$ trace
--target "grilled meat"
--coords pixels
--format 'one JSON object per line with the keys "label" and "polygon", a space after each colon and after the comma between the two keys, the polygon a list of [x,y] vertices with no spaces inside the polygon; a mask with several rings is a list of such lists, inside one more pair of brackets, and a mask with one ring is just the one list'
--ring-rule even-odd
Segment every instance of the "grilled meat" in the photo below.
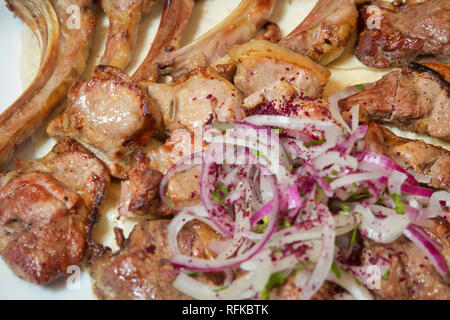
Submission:
{"label": "grilled meat", "polygon": [[157,60],[162,53],[179,49],[179,42],[183,32],[186,27],[191,15],[194,4],[194,0],[165,0],[162,14],[157,34],[156,34],[149,51],[146,57],[131,78],[137,82],[147,80],[155,82],[157,81],[159,74],[159,68],[157,64]]}
{"label": "grilled meat", "polygon": [[[0,115],[0,165],[6,164],[12,156],[17,147],[34,132],[50,114],[55,107],[59,105],[65,97],[70,86],[77,80],[84,70],[96,24],[96,18],[92,11],[86,7],[90,1],[61,0],[63,1],[52,1],[60,22],[60,29],[59,42],[55,68],[42,88],[26,99],[19,99]],[[80,29],[72,29],[70,24],[66,23],[70,17],[70,7],[77,4],[80,8]],[[14,8],[14,4],[9,7]]]}
{"label": "grilled meat", "polygon": [[[101,299],[122,299],[173,300],[190,299],[190,297],[183,294],[171,285],[179,271],[174,268],[170,261],[172,255],[167,242],[167,234],[168,220],[145,220],[136,225],[123,247],[116,253],[102,257],[95,261],[90,270],[95,294]],[[178,244],[183,255],[184,254],[206,259],[211,257],[207,248],[209,241],[217,236],[213,230],[201,223],[193,222],[184,227],[178,237]]]}
{"label": "grilled meat", "polygon": [[325,65],[337,59],[344,51],[352,36],[356,29],[358,12],[354,4],[351,0],[319,0],[314,8],[302,23],[283,40],[279,44],[287,47],[298,53],[306,55],[318,63]]}
{"label": "grilled meat", "polygon": [[93,155],[75,142],[64,137],[54,148],[50,154],[41,159],[18,162],[19,171],[7,173],[1,180],[0,193],[0,251],[4,260],[16,275],[32,283],[46,284],[66,274],[68,267],[82,262],[100,206],[109,186],[109,173],[102,163]]}
{"label": "grilled meat", "polygon": [[104,54],[101,60],[101,64],[106,65],[114,66],[124,70],[130,61],[133,49],[136,43],[139,23],[143,15],[149,12],[153,6],[154,0],[101,0],[100,5],[105,12],[109,20],[108,36],[106,41]]}
{"label": "grilled meat", "polygon": [[[364,28],[360,34],[355,54],[360,61],[370,67],[383,68],[406,65],[419,56],[434,56],[443,60],[448,60],[450,56],[450,14],[450,3],[446,0],[428,0],[426,1],[409,1],[405,3],[398,1],[391,3],[384,1],[373,1],[361,7],[360,11],[364,24]],[[369,10],[377,5],[379,12],[379,16],[375,10]],[[375,26],[378,21],[380,26]]]}
{"label": "grilled meat", "polygon": [[243,112],[241,108],[242,98],[242,94],[228,81],[220,76],[211,69],[207,68],[203,68],[192,71],[185,80],[177,82],[173,85],[162,84],[146,81],[140,84],[146,89],[149,96],[161,110],[163,121],[163,125],[167,130],[172,131],[179,128],[186,128],[192,131],[197,127],[202,127],[211,121],[232,122],[243,118]]}
{"label": "grilled meat", "polygon": [[[359,105],[361,110],[360,115],[363,119],[368,118],[385,123],[390,123],[405,129],[420,133],[426,133],[433,137],[450,139],[450,128],[448,124],[450,120],[450,86],[444,75],[424,65],[411,63],[401,71],[394,71],[386,75],[366,89],[338,102],[341,111],[345,112],[350,110],[352,106]],[[448,66],[443,64],[437,65],[428,65],[438,70],[449,70]]]}
{"label": "grilled meat", "polygon": [[133,154],[137,147],[145,145],[150,137],[160,127],[160,111],[137,84],[132,81],[128,76],[115,67],[105,66],[98,66],[89,81],[76,83],[70,90],[68,97],[68,108],[48,125],[47,132],[50,136],[60,136],[67,135],[81,142],[107,164],[113,176],[124,179],[126,173],[131,166]]}

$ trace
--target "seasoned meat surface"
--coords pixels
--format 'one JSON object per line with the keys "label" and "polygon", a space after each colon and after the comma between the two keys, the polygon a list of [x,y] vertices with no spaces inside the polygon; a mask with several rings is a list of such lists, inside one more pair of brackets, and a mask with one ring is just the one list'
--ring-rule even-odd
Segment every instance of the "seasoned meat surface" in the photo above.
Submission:
{"label": "seasoned meat surface", "polygon": [[136,154],[136,163],[132,170],[128,174],[128,180],[121,182],[121,193],[119,209],[119,214],[122,216],[132,217],[136,215],[143,215],[147,214],[148,209],[151,205],[151,202],[158,193],[159,184],[164,175],[160,172],[149,167],[149,160],[145,153],[139,150]]}
{"label": "seasoned meat surface", "polygon": [[[116,253],[102,257],[95,261],[90,270],[95,294],[101,299],[122,299],[173,300],[190,299],[190,297],[183,294],[171,285],[178,273],[170,261],[172,255],[167,242],[167,229],[169,224],[169,220],[145,220],[136,225],[123,247]],[[208,241],[214,236],[213,231],[203,224],[193,222],[184,227],[177,238],[180,251],[184,254],[206,259],[210,257],[207,247]]]}
{"label": "seasoned meat surface", "polygon": [[68,97],[68,105],[65,111],[49,124],[47,131],[50,136],[61,136],[66,135],[80,142],[92,151],[107,164],[113,176],[123,179],[131,165],[133,152],[140,146],[144,146],[150,137],[160,127],[160,112],[144,92],[125,74],[117,68],[108,66],[98,66],[89,81],[76,83],[70,90]]}
{"label": "seasoned meat surface", "polygon": [[433,299],[446,300],[450,299],[450,286],[442,279],[428,259],[424,256],[423,251],[405,237],[402,237],[389,244],[381,244],[373,242],[368,242],[362,252],[362,264],[370,264],[375,260],[382,259],[391,263],[388,280],[382,278],[380,288],[372,291],[380,299]]}
{"label": "seasoned meat surface", "polygon": [[136,43],[139,23],[143,15],[149,12],[153,6],[154,0],[101,0],[100,4],[109,19],[109,26],[107,39],[106,41],[104,54],[101,60],[101,64],[106,65],[114,66],[124,70],[130,61]]}
{"label": "seasoned meat surface", "polygon": [[398,137],[388,129],[371,121],[367,134],[365,138],[366,150],[373,152],[381,153],[386,155],[406,169],[411,169],[420,174],[426,175],[432,177],[429,186],[439,189],[445,189],[449,192],[450,184],[450,151],[437,146],[431,145],[426,143],[421,140],[415,140]]}
{"label": "seasoned meat surface", "polygon": [[48,283],[66,274],[68,267],[82,262],[98,212],[109,186],[109,173],[105,166],[91,153],[73,141],[66,138],[60,140],[48,155],[40,159],[17,162],[18,171],[3,174],[0,189],[0,251],[6,263],[16,275],[30,282],[41,284]]}
{"label": "seasoned meat surface", "polygon": [[[448,124],[450,120],[450,86],[444,76],[427,66],[415,63],[411,63],[401,71],[394,71],[386,75],[366,89],[339,101],[341,111],[347,112],[355,105],[359,105],[361,118],[369,118],[380,122],[391,123],[405,129],[420,133],[426,133],[433,137],[450,139],[450,128]],[[433,67],[438,70],[450,70],[447,65],[441,64]]]}
{"label": "seasoned meat surface", "polygon": [[181,128],[185,128],[192,131],[198,127],[202,127],[211,121],[232,122],[243,119],[243,112],[241,106],[243,97],[241,93],[227,80],[220,76],[210,68],[202,68],[192,71],[186,79],[178,81],[174,85],[160,84],[146,81],[140,84],[146,88],[150,97],[161,110],[164,126],[167,130],[172,131]]}
{"label": "seasoned meat surface", "polygon": [[325,65],[337,59],[344,51],[352,36],[356,29],[358,13],[354,3],[350,0],[319,0],[314,8],[301,24],[284,39],[279,43],[301,54],[304,54],[320,64]]}
{"label": "seasoned meat surface", "polygon": [[[425,1],[408,1],[404,3],[397,1],[390,3],[386,1],[372,1],[368,4],[362,6],[360,10],[364,26],[359,38],[355,53],[358,59],[367,66],[377,68],[383,68],[406,65],[421,55],[434,56],[445,61],[450,57],[450,2],[446,0],[429,0]],[[375,10],[371,10],[375,4],[379,8],[380,14],[378,19]],[[379,27],[375,24],[379,20]]]}
{"label": "seasoned meat surface", "polygon": [[[43,88],[32,97],[10,107],[0,115],[0,165],[6,164],[11,158],[17,147],[37,129],[66,96],[68,89],[81,75],[85,68],[96,25],[96,15],[86,6],[92,1],[82,0],[53,0],[53,4],[60,20],[60,38],[56,61],[56,66]],[[66,23],[70,17],[70,8],[74,4],[80,8],[80,29],[71,29],[70,24]]]}

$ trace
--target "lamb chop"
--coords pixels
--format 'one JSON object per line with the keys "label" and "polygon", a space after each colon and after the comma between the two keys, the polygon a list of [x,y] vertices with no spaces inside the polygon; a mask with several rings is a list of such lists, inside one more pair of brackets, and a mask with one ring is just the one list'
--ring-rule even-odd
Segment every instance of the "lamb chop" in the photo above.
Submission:
{"label": "lamb chop", "polygon": [[[84,70],[96,24],[96,17],[87,6],[90,1],[63,0],[52,2],[59,20],[59,33],[56,45],[56,61],[53,65],[47,58],[46,65],[40,69],[45,71],[45,76],[42,83],[46,83],[40,88],[35,88],[30,92],[19,99],[0,115],[0,165],[6,164],[12,156],[18,145],[30,136],[34,131],[50,114],[55,107],[59,105],[66,95],[68,89],[78,78]],[[79,30],[69,24],[71,11],[69,10],[71,5],[78,5],[80,9]],[[17,1],[8,1],[9,8],[15,12],[19,5]],[[24,16],[19,13],[19,18]]]}
{"label": "lamb chop", "polygon": [[137,84],[132,81],[126,74],[114,67],[99,65],[87,82],[79,82],[70,88],[68,99],[68,105],[65,111],[50,123],[46,132],[51,136],[69,136],[81,142],[107,164],[113,176],[123,178],[131,166],[133,154],[137,147],[145,145],[153,133],[159,129],[161,121],[160,111]]}
{"label": "lamb chop", "polygon": [[101,0],[100,4],[109,19],[109,26],[107,39],[106,41],[104,54],[101,60],[101,65],[108,65],[117,67],[124,70],[130,61],[132,53],[136,43],[139,23],[143,15],[147,13],[153,8],[154,0]]}
{"label": "lamb chop", "polygon": [[433,137],[450,139],[450,127],[448,123],[450,119],[450,92],[448,80],[449,66],[443,64],[423,65],[416,63],[410,63],[408,67],[403,68],[402,71],[394,71],[384,76],[378,81],[367,86],[363,86],[361,91],[340,101],[339,106],[343,112],[349,111],[353,105],[359,105],[361,109],[360,114],[362,118],[369,118],[384,123],[390,123],[405,129],[420,133],[426,133]]}
{"label": "lamb chop", "polygon": [[137,82],[146,80],[156,82],[159,75],[159,69],[157,64],[157,60],[161,54],[178,49],[180,40],[183,32],[190,18],[194,4],[194,0],[165,0],[159,27],[146,58],[143,61],[132,76],[133,80]]}
{"label": "lamb chop", "polygon": [[162,74],[169,74],[175,78],[201,67],[206,67],[225,55],[230,48],[234,45],[243,43],[253,38],[261,27],[266,24],[267,20],[270,15],[275,4],[276,0],[242,0],[239,6],[224,20],[220,24],[192,43],[184,47],[177,50],[166,52],[159,57],[157,61]]}
{"label": "lamb chop", "polygon": [[[433,56],[446,62],[450,56],[450,14],[450,3],[445,0],[407,1],[406,3],[399,1],[389,2],[376,0],[362,6],[360,10],[363,22],[365,27],[360,34],[355,54],[360,61],[369,67],[380,68],[387,68],[393,66],[403,66],[422,56]],[[379,12],[372,10],[375,5]]]}
{"label": "lamb chop", "polygon": [[288,47],[298,53],[303,54],[309,57],[320,64],[325,65],[335,60],[343,53],[353,34],[356,29],[358,12],[354,4],[351,0],[319,0],[313,9],[303,22],[278,44]]}
{"label": "lamb chop", "polygon": [[108,190],[110,179],[108,169],[95,156],[73,140],[62,138],[48,155],[40,159],[17,162],[18,170],[2,174],[0,181],[0,251],[4,260],[16,275],[32,283],[45,284],[65,275],[69,266],[80,264],[91,241],[91,233],[97,219],[98,211]]}

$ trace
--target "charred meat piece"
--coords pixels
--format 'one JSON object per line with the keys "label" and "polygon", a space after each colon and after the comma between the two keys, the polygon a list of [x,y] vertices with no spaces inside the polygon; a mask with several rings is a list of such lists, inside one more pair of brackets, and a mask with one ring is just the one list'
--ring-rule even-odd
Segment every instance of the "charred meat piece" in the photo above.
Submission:
{"label": "charred meat piece", "polygon": [[267,87],[272,85],[277,82],[288,81],[298,92],[302,92],[306,96],[317,97],[321,97],[323,89],[328,80],[330,73],[327,69],[317,64],[310,59],[281,46],[269,42],[264,40],[254,40],[236,47],[230,50],[230,55],[237,65],[237,71],[234,79],[234,83],[239,90],[247,97],[256,91],[260,91]]}
{"label": "charred meat piece", "polygon": [[406,169],[411,169],[420,174],[426,175],[431,177],[431,181],[428,185],[434,188],[450,190],[450,151],[437,146],[431,145],[419,140],[413,140],[399,137],[394,134],[388,129],[371,121],[365,140],[367,150],[373,152],[382,153],[386,155],[402,166]]}
{"label": "charred meat piece", "polygon": [[351,0],[319,0],[314,8],[302,23],[284,39],[279,43],[289,48],[300,54],[304,54],[320,64],[325,65],[337,59],[344,51],[352,36],[356,29],[358,12],[354,4]]}
{"label": "charred meat piece", "polygon": [[[360,114],[362,118],[367,118],[386,123],[391,123],[404,129],[419,133],[426,133],[433,137],[450,139],[450,128],[448,124],[450,120],[450,85],[441,74],[424,65],[412,63],[401,71],[394,71],[386,75],[366,89],[339,101],[339,106],[342,112],[348,111],[355,105],[359,105],[361,109]],[[440,68],[448,70],[448,66],[441,64]]]}
{"label": "charred meat piece", "polygon": [[[61,0],[63,1],[51,1],[59,18],[60,30],[56,65],[44,86],[26,99],[19,99],[0,115],[0,165],[6,164],[12,156],[18,145],[30,136],[50,114],[55,107],[59,105],[65,97],[70,86],[79,78],[85,67],[96,24],[96,18],[92,11],[86,7],[90,1]],[[70,8],[74,4],[80,8],[80,23],[79,28],[75,28],[68,22],[70,17]],[[12,1],[8,3],[13,5],[9,8],[15,8]]]}
{"label": "charred meat piece", "polygon": [[124,70],[130,61],[133,49],[136,43],[139,23],[143,15],[149,12],[153,6],[154,0],[101,0],[100,4],[109,19],[109,27],[104,54],[101,60],[101,64],[106,65],[114,66]]}
{"label": "charred meat piece", "polygon": [[146,81],[141,83],[141,86],[147,89],[147,93],[153,101],[161,110],[163,121],[163,125],[167,130],[172,131],[179,128],[186,128],[192,131],[197,127],[202,127],[211,121],[232,122],[243,118],[243,112],[241,106],[243,97],[241,93],[228,81],[209,68],[200,68],[190,73],[186,79],[178,81],[174,85],[160,84]]}
{"label": "charred meat piece", "polygon": [[[295,275],[291,275],[287,277],[286,281],[283,285],[275,287],[271,290],[270,295],[270,300],[301,300],[301,290],[295,284]],[[311,297],[311,300],[335,300],[337,294],[343,292],[344,290],[338,286],[330,282],[325,281],[321,288]]]}
{"label": "charred meat piece", "polygon": [[158,193],[158,187],[163,177],[162,173],[149,167],[149,160],[143,151],[139,150],[136,154],[136,163],[132,170],[128,174],[128,180],[121,182],[121,194],[119,210],[119,214],[122,216],[132,217],[136,215],[145,215],[147,213],[152,201]]}
{"label": "charred meat piece", "polygon": [[131,166],[132,156],[137,147],[144,146],[150,137],[160,127],[160,111],[152,102],[141,88],[125,74],[117,68],[108,66],[98,66],[89,81],[76,83],[70,90],[68,97],[68,108],[48,125],[47,132],[50,136],[61,136],[66,135],[80,142],[94,153],[107,164],[113,176],[124,179],[126,173]]}
{"label": "charred meat piece", "polygon": [[389,244],[381,244],[373,242],[367,242],[362,252],[362,264],[371,264],[379,259],[390,262],[389,275],[388,279],[381,279],[380,289],[373,290],[373,293],[380,299],[409,299],[413,300],[422,299],[433,299],[446,300],[450,299],[450,286],[439,276],[434,267],[419,248],[413,243],[404,237],[402,237]]}
{"label": "charred meat piece", "polygon": [[161,74],[168,74],[175,78],[201,67],[206,67],[225,55],[229,49],[235,45],[244,43],[252,39],[260,28],[264,26],[274,7],[276,0],[243,0],[239,5],[225,20],[198,39],[186,46],[179,49],[162,54],[157,62],[161,70]]}
{"label": "charred meat piece", "polygon": [[450,2],[446,0],[430,0],[426,1],[409,1],[405,3],[398,1],[391,3],[384,1],[372,1],[368,4],[361,7],[360,11],[364,24],[364,28],[360,34],[355,54],[360,61],[370,67],[383,68],[406,65],[421,55],[434,56],[445,61],[450,57]]}
{"label": "charred meat piece", "polygon": [[144,60],[133,75],[132,78],[137,82],[147,80],[156,82],[158,80],[159,70],[157,63],[156,63],[159,56],[164,52],[170,52],[179,48],[179,42],[183,32],[186,27],[191,15],[194,4],[194,0],[165,0],[162,14],[158,30],[153,41],[149,52]]}
{"label": "charred meat piece", "polygon": [[[145,220],[136,225],[123,247],[116,253],[102,257],[95,261],[90,270],[94,291],[98,298],[111,300],[115,299],[178,300],[191,298],[171,286],[179,271],[174,268],[170,261],[172,254],[169,248],[167,238],[167,230],[170,220]],[[177,238],[181,253],[205,259],[211,257],[207,247],[209,242],[216,235],[214,231],[202,223],[193,222],[184,227]]]}
{"label": "charred meat piece", "polygon": [[98,212],[109,185],[109,174],[105,166],[92,154],[76,143],[64,138],[55,147],[50,154],[41,159],[19,162],[19,171],[9,173],[3,176],[0,188],[0,251],[6,263],[16,275],[32,283],[45,284],[65,275],[69,266],[78,265],[82,262]]}

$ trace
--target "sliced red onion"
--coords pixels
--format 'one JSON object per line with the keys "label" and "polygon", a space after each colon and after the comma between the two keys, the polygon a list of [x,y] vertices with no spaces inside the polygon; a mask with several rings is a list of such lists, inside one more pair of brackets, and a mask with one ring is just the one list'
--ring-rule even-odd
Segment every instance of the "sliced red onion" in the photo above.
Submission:
{"label": "sliced red onion", "polygon": [[334,190],[343,186],[350,185],[353,183],[364,181],[368,181],[378,179],[383,175],[382,173],[374,172],[368,172],[364,173],[357,173],[348,175],[334,180],[330,183],[330,187]]}
{"label": "sliced red onion", "polygon": [[[361,232],[370,239],[382,243],[390,243],[400,237],[404,230],[409,225],[410,221],[409,217],[405,215],[396,214],[395,210],[376,205],[371,205],[367,208],[359,204],[354,209],[354,213],[360,213],[364,216],[360,228]],[[377,218],[372,212],[372,210],[386,217],[384,218]]]}
{"label": "sliced red onion", "polygon": [[407,179],[407,175],[399,171],[395,170],[393,170],[388,179],[388,189],[390,194],[396,194],[401,195],[401,188],[403,184],[406,180]]}
{"label": "sliced red onion", "polygon": [[311,277],[303,289],[302,296],[305,299],[310,299],[320,288],[326,279],[327,276],[333,262],[335,237],[334,222],[332,215],[327,206],[321,203],[317,203],[317,207],[316,210],[320,212],[321,216],[322,232],[322,250]]}
{"label": "sliced red onion", "polygon": [[404,235],[419,247],[430,260],[438,272],[438,273],[445,277],[448,273],[448,269],[446,263],[442,257],[441,252],[440,254],[441,249],[438,244],[431,240],[427,234],[419,226],[411,225],[404,230]]}
{"label": "sliced red onion", "polygon": [[450,201],[450,193],[449,193],[445,191],[437,191],[439,192],[434,192],[430,198],[429,205],[427,209],[428,214],[428,218],[434,217],[439,215],[443,215],[444,213],[441,207],[441,201],[448,202]]}
{"label": "sliced red onion", "polygon": [[404,183],[401,188],[401,191],[407,193],[414,195],[416,195],[429,198],[433,194],[433,190],[430,189],[417,186],[408,184],[409,183]]}
{"label": "sliced red onion", "polygon": [[353,105],[350,111],[352,116],[352,132],[355,133],[358,128],[359,120],[359,105]]}
{"label": "sliced red onion", "polygon": [[337,284],[348,291],[355,299],[360,300],[373,300],[373,298],[369,291],[365,286],[359,285],[357,283],[353,277],[343,270],[343,272],[340,272],[340,277],[338,278],[334,272],[330,270],[327,276],[326,280]]}

